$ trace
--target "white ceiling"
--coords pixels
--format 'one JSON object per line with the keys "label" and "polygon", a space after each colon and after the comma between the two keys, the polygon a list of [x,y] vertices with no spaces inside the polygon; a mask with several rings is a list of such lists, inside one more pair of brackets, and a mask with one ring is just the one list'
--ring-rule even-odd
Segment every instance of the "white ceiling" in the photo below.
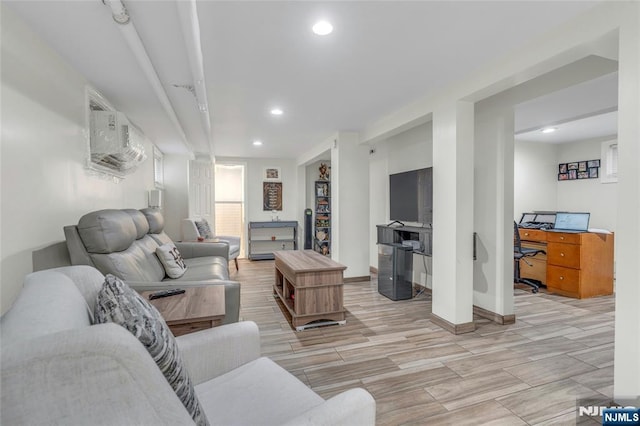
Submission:
{"label": "white ceiling", "polygon": [[[193,85],[175,0],[163,1],[124,1],[188,140],[186,144],[162,107],[112,18],[110,9],[99,0],[75,1],[9,1],[5,3],[118,108],[124,112],[165,152],[177,153],[191,150],[216,156],[267,157],[295,157],[314,147],[338,130],[358,131],[404,105],[430,94],[517,49],[526,42],[593,6],[597,2],[557,1],[549,2],[527,1],[508,2],[492,1],[422,1],[298,2],[198,1],[197,6],[212,133],[211,144],[204,129],[195,100],[190,92],[173,85]],[[336,29],[328,37],[319,37],[311,33],[310,27],[319,18],[329,19]],[[519,117],[533,127],[523,114],[535,114],[545,105],[522,107]],[[268,112],[274,105],[284,109],[284,116],[273,117]],[[264,146],[257,148],[251,145],[254,139],[262,139]]]}
{"label": "white ceiling", "polygon": [[[515,118],[516,140],[549,143],[565,143],[608,136],[617,135],[618,73],[614,72],[592,80],[587,81],[517,105],[515,109]],[[552,133],[541,133],[542,128],[552,127],[557,130]]]}

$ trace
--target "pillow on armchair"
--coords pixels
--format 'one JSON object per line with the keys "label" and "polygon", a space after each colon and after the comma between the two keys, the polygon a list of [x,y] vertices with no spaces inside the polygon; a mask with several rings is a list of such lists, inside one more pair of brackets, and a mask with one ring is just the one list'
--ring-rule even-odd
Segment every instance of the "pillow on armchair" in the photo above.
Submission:
{"label": "pillow on armchair", "polygon": [[203,238],[206,239],[213,239],[214,237],[213,233],[207,220],[205,219],[195,220],[194,222],[198,230],[199,235]]}

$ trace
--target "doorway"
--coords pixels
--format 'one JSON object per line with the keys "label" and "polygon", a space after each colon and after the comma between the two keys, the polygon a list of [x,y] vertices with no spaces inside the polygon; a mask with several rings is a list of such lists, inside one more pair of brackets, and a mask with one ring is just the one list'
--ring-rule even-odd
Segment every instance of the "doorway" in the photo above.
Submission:
{"label": "doorway", "polygon": [[241,245],[239,257],[244,259],[245,255],[245,247],[242,242],[246,241],[245,228],[245,192],[244,188],[246,168],[244,164],[237,164],[215,163],[215,231],[216,235],[221,235],[240,236],[241,240]]}

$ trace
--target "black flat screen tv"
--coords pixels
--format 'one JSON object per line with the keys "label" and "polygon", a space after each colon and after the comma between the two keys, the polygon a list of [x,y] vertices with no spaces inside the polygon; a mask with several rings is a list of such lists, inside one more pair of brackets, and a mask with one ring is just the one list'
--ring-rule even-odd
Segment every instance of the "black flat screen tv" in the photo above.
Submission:
{"label": "black flat screen tv", "polygon": [[389,175],[390,201],[390,219],[393,221],[408,222],[418,222],[424,224],[431,224],[433,219],[433,167],[420,169]]}

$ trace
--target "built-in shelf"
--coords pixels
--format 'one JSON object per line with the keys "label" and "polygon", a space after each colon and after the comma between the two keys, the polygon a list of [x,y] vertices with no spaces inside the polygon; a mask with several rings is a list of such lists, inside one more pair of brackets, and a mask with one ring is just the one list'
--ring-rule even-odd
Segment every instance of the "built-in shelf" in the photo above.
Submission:
{"label": "built-in shelf", "polygon": [[313,238],[314,242],[314,250],[327,256],[331,256],[331,190],[330,181],[326,180],[317,180],[314,187],[315,193],[315,211],[314,234]]}
{"label": "built-in shelf", "polygon": [[248,232],[249,251],[248,256],[250,260],[263,260],[274,259],[274,251],[287,250],[297,250],[297,239],[298,225],[297,221],[271,221],[267,222],[250,222]]}

